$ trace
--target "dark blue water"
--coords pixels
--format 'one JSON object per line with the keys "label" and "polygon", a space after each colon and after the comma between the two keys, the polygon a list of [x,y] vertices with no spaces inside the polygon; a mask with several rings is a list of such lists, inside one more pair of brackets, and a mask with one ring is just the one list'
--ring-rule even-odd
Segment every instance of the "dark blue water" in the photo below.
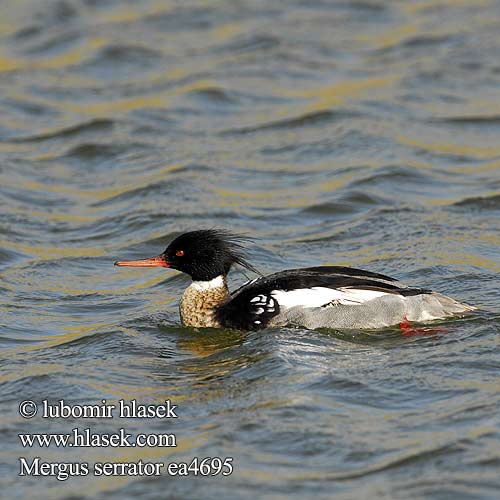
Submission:
{"label": "dark blue water", "polygon": [[[165,1],[27,0],[3,4],[0,22],[0,434],[1,492],[6,498],[89,499],[381,498],[498,499],[500,494],[500,293],[498,283],[500,264],[500,4],[495,1],[474,2],[444,1]],[[188,278],[168,270],[113,268],[114,259],[155,256],[180,232],[215,226],[255,236],[248,253],[263,273],[294,267],[331,264],[355,266],[395,276],[411,285],[431,288],[481,308],[472,317],[429,326],[408,336],[399,330],[347,332],[282,329],[259,332],[199,331],[181,327],[176,306]],[[19,456],[49,462],[188,462],[194,457],[233,457],[234,471],[231,476],[85,477],[19,477]],[[160,404],[168,398],[178,405],[178,419],[22,419],[17,412],[21,400],[97,404],[103,399]],[[90,427],[94,432],[175,433],[178,447],[110,448],[23,448],[17,433],[63,433]],[[230,279],[233,288],[246,278],[239,270]]]}

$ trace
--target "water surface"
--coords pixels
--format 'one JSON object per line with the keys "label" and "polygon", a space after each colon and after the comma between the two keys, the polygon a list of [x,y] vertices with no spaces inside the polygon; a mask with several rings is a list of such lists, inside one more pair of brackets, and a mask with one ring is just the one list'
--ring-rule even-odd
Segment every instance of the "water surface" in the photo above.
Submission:
{"label": "water surface", "polygon": [[[164,1],[25,0],[4,5],[0,22],[0,222],[1,458],[2,492],[10,499],[302,498],[384,498],[497,499],[500,486],[499,271],[500,169],[500,4],[495,1],[468,2],[447,0],[413,1]],[[167,270],[113,268],[113,260],[157,255],[181,231],[217,226],[256,237],[249,250],[252,261],[264,274],[293,267],[331,264],[355,266],[392,275],[410,284],[432,288],[482,308],[472,317],[444,323],[406,337],[399,329],[363,333],[282,329],[261,332],[197,331],[181,327],[176,306],[188,278]],[[234,473],[229,477],[195,478],[76,477],[65,480],[18,477],[20,456],[40,456],[46,461],[188,461],[194,457],[234,457]],[[16,411],[21,400],[94,404],[104,398],[111,403],[121,399],[158,404],[169,398],[178,405],[178,420],[23,420]],[[75,425],[109,433],[125,426],[130,433],[176,432],[177,448],[22,449],[17,433],[70,431]],[[238,286],[246,277],[237,269],[231,276],[231,286]]]}

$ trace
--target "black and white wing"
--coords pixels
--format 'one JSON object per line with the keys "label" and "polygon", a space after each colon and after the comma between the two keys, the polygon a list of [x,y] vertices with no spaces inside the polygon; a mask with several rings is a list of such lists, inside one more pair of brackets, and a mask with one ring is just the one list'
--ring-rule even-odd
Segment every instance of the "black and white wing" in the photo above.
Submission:
{"label": "black and white wing", "polygon": [[227,327],[250,330],[263,328],[269,325],[294,324],[294,318],[300,318],[299,323],[303,323],[307,314],[322,317],[329,315],[325,309],[337,306],[350,306],[359,305],[386,296],[409,296],[430,293],[426,290],[405,288],[392,277],[357,269],[335,266],[317,267],[284,271],[249,282],[234,292],[231,301],[219,310],[219,321]]}

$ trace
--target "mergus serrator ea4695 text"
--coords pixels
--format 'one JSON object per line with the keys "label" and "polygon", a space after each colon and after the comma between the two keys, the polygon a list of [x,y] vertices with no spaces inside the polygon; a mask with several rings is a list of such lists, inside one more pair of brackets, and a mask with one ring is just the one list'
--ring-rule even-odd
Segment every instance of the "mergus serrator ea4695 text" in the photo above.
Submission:
{"label": "mergus serrator ea4695 text", "polygon": [[226,277],[233,264],[238,264],[252,271],[257,272],[246,260],[243,251],[244,237],[222,230],[209,229],[185,233],[178,237],[158,256],[141,260],[114,262],[118,266],[153,267],[164,267],[178,270],[190,275],[193,281],[184,292],[180,301],[180,314],[182,323],[187,326],[200,327],[231,328],[246,330],[256,330],[268,327],[291,326],[301,326],[309,329],[324,328],[378,328],[410,322],[422,322],[465,314],[477,308],[456,301],[449,297],[430,290],[406,287],[393,278],[380,274],[353,268],[336,266],[325,266],[287,270],[249,281],[231,294],[228,289]]}

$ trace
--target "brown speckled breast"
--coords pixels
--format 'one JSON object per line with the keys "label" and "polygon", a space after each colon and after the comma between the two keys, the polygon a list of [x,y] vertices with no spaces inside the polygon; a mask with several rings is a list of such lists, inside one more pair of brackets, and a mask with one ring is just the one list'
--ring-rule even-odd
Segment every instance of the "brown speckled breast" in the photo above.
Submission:
{"label": "brown speckled breast", "polygon": [[216,288],[201,289],[194,283],[185,290],[181,298],[179,306],[181,321],[184,326],[221,328],[222,325],[217,321],[215,315],[216,309],[228,301],[230,296],[225,279],[221,286]]}

